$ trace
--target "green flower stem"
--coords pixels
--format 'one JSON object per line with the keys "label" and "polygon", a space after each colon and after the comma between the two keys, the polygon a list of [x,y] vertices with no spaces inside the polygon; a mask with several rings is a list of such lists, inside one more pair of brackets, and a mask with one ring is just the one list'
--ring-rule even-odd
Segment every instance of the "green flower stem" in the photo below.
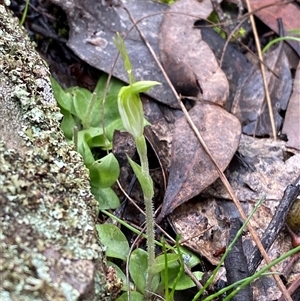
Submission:
{"label": "green flower stem", "polygon": [[[141,170],[143,175],[148,178],[149,176],[150,178],[149,171],[149,167],[147,153],[147,149],[146,140],[144,136],[143,135],[135,139],[135,141],[141,164]],[[153,194],[151,193],[153,192],[148,192],[150,198],[150,193]],[[152,195],[151,195],[152,198],[154,196]]]}
{"label": "green flower stem", "polygon": [[153,213],[152,198],[147,199],[144,195],[145,206],[146,218],[147,224],[146,231],[148,239],[147,241],[148,251],[148,276],[146,284],[146,295],[148,295],[148,292],[151,292],[152,281],[154,276],[150,271],[150,268],[154,266],[155,258],[155,249],[154,228],[154,222]]}
{"label": "green flower stem", "polygon": [[145,206],[146,220],[147,227],[146,228],[148,252],[148,277],[146,283],[146,299],[149,295],[149,292],[151,292],[151,288],[152,282],[154,275],[150,272],[150,268],[154,265],[155,259],[155,246],[154,223],[154,213],[152,201],[154,195],[153,184],[152,180],[149,173],[149,169],[147,153],[147,149],[146,140],[143,135],[135,139],[135,141],[141,164],[141,171],[144,177],[146,183],[141,184],[143,190]]}
{"label": "green flower stem", "polygon": [[155,244],[154,221],[154,213],[152,201],[154,195],[153,182],[149,173],[149,167],[147,155],[147,147],[145,138],[143,134],[144,128],[144,117],[143,108],[139,93],[147,92],[148,90],[159,83],[155,81],[142,81],[136,82],[132,72],[132,67],[124,42],[118,33],[114,41],[124,61],[124,67],[128,73],[130,85],[120,89],[118,96],[118,107],[124,128],[128,132],[134,137],[138,153],[140,158],[141,167],[129,158],[129,162],[135,173],[141,186],[144,196],[146,219],[146,225],[148,260],[148,276],[147,276],[145,296],[146,300],[151,300],[151,294],[152,282],[154,275],[151,270],[155,262]]}

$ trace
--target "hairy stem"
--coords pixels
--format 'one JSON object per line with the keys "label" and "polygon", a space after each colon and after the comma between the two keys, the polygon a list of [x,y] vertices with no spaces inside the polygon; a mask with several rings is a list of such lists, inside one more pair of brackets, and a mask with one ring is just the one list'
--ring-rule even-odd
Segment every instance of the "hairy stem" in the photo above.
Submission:
{"label": "hairy stem", "polygon": [[146,231],[148,239],[147,238],[148,256],[148,275],[146,285],[146,299],[150,298],[151,287],[153,278],[154,275],[150,272],[150,267],[154,266],[155,256],[155,245],[154,222],[154,213],[152,201],[154,193],[153,187],[153,183],[149,173],[149,169],[147,153],[147,148],[146,141],[144,136],[139,136],[141,137],[135,139],[136,144],[138,153],[140,158],[141,166],[141,170],[146,182],[144,185],[141,183],[144,195],[145,208],[146,216]]}

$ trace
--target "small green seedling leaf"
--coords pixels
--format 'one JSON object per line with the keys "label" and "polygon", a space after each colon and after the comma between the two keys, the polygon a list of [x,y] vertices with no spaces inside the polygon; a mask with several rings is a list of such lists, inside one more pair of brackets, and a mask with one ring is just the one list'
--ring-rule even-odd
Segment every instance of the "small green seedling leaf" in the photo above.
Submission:
{"label": "small green seedling leaf", "polygon": [[103,188],[91,186],[91,191],[97,201],[98,201],[99,205],[99,209],[102,210],[113,209],[117,209],[120,205],[120,201],[118,197],[111,187],[107,187],[109,188]]}
{"label": "small green seedling leaf", "polygon": [[[194,267],[199,264],[201,263],[201,262],[200,258],[191,251],[185,247],[179,246],[181,255],[182,255],[183,260],[186,265],[190,268]],[[178,252],[177,249],[178,248],[175,248],[174,252]]]}
{"label": "small green seedling leaf", "polygon": [[[183,273],[179,280],[176,282],[176,286],[175,289],[178,290],[185,290],[190,288],[195,287],[195,283],[193,282],[189,276],[184,273]],[[172,288],[174,284],[175,278],[176,277],[172,277],[177,275],[179,271],[179,268],[178,268],[173,271],[171,271],[169,272],[171,277],[169,277],[172,279],[170,279],[168,284],[169,288]],[[198,271],[193,273],[195,277],[199,280],[201,280],[203,273]]]}
{"label": "small green seedling leaf", "polygon": [[88,110],[89,104],[92,99],[92,93],[88,90],[83,88],[75,87],[72,90],[73,103],[75,110],[76,114],[84,125],[84,126],[89,127],[89,121],[91,120],[85,120]]}
{"label": "small green seedling leaf", "polygon": [[142,167],[135,162],[129,157],[127,155],[127,157],[132,168],[136,176],[137,177],[143,191],[144,195],[153,195],[154,193],[153,188],[153,184],[152,179],[150,176],[148,177],[143,174],[141,168]]}
{"label": "small green seedling leaf", "polygon": [[61,128],[66,138],[70,141],[72,141],[73,138],[74,128],[76,125],[76,123],[72,114],[68,111],[62,108],[61,107],[61,112],[64,116],[62,121],[61,124]]}
{"label": "small green seedling leaf", "polygon": [[88,168],[93,164],[95,160],[89,146],[88,145],[86,141],[86,140],[89,141],[90,137],[91,136],[87,133],[83,133],[83,135],[80,131],[78,134],[78,143],[77,150],[82,156],[86,167]]}
{"label": "small green seedling leaf", "polygon": [[129,265],[129,269],[130,275],[137,288],[139,292],[143,293],[145,292],[146,282],[146,278],[148,266],[148,255],[146,251],[142,249],[138,248],[133,251],[131,255]]}
{"label": "small green seedling leaf", "polygon": [[179,266],[178,259],[179,259],[179,255],[174,253],[170,253],[166,255],[167,257],[167,265],[166,267],[165,260],[165,255],[163,254],[155,258],[155,261],[154,266],[151,267],[149,271],[153,274],[156,274],[164,270],[164,269],[174,267]]}
{"label": "small green seedling leaf", "polygon": [[89,168],[90,172],[91,186],[93,186],[103,188],[107,188],[111,186],[115,183],[119,176],[120,171],[119,164],[112,152],[101,159],[98,160],[93,162],[93,163]]}
{"label": "small green seedling leaf", "polygon": [[[131,291],[130,294],[130,301],[145,301],[144,296],[140,293],[136,291]],[[127,292],[126,292],[116,299],[116,301],[128,301],[128,296]]]}
{"label": "small green seedling leaf", "polygon": [[72,102],[73,102],[71,93],[67,92],[65,92],[55,79],[52,77],[50,78],[54,96],[59,106],[69,112],[72,113]]}
{"label": "small green seedling leaf", "polygon": [[129,251],[129,245],[127,240],[125,236],[120,229],[116,226],[112,224],[97,224],[96,227],[100,240],[106,248],[106,256],[109,257],[114,258],[118,258],[124,261],[125,261],[128,255]]}

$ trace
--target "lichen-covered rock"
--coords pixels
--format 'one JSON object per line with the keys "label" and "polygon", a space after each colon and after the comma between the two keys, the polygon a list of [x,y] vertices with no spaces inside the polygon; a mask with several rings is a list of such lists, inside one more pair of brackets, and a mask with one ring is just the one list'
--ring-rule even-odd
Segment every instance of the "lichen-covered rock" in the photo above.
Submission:
{"label": "lichen-covered rock", "polygon": [[[82,159],[65,140],[59,126],[60,113],[52,94],[47,67],[34,49],[28,39],[6,7],[0,4],[0,216],[1,220],[0,235],[0,278],[0,300],[112,300],[111,292],[116,290],[120,283],[111,276],[113,272],[105,266],[103,249],[97,237],[94,225],[97,217],[97,204],[90,193],[88,173],[84,166]],[[111,279],[116,281],[112,284]]]}

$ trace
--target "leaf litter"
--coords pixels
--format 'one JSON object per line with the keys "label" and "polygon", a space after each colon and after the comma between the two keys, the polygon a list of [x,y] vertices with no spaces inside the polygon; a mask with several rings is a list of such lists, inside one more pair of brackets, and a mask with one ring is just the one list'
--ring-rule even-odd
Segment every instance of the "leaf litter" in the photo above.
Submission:
{"label": "leaf litter", "polygon": [[[265,99],[265,94],[262,76],[258,65],[254,64],[251,68],[247,69],[241,76],[241,80],[239,81],[231,111],[241,121],[243,128],[243,133],[256,136],[271,136],[272,134],[271,123],[267,105]],[[288,60],[283,47],[283,42],[280,42],[272,51],[267,53],[264,58],[264,62],[268,68],[267,77],[269,91],[271,98],[275,124],[277,132],[278,132],[282,125],[282,112],[286,110],[292,89],[292,78]]]}
{"label": "leaf litter", "polygon": [[[188,124],[184,116],[175,122],[175,127],[173,136],[171,162],[169,173],[169,180],[159,219],[169,214],[177,207],[197,195],[208,186],[214,182],[219,176],[213,164]],[[213,156],[222,170],[225,170],[232,158],[239,144],[239,139],[241,132],[241,128],[237,119],[222,108],[208,103],[199,102],[188,112],[207,144]],[[226,129],[223,125],[226,124]]]}
{"label": "leaf litter", "polygon": [[[213,263],[218,262],[209,255],[226,245],[226,235],[228,228],[228,216],[237,214],[232,203],[223,199],[227,193],[217,195],[219,199],[213,199],[213,194],[209,192],[209,198],[198,200],[196,196],[219,176],[214,175],[214,167],[210,168],[209,160],[199,144],[193,143],[191,149],[187,147],[194,138],[188,139],[191,131],[183,117],[174,117],[175,122],[169,121],[167,112],[177,112],[173,109],[178,107],[176,101],[160,72],[153,61],[137,32],[133,31],[126,43],[133,63],[137,78],[154,79],[163,82],[162,90],[153,89],[151,96],[161,103],[158,107],[164,115],[152,120],[152,129],[157,142],[153,144],[169,172],[169,180],[162,215],[169,215],[170,221],[178,232],[188,229],[186,222],[193,228],[207,225],[206,244],[214,235],[218,240],[219,246],[214,246],[206,252],[203,247],[196,249]],[[192,28],[196,19],[194,14],[207,18],[210,10],[210,1],[194,1],[180,0],[178,5],[180,13],[185,12],[189,15],[176,25],[179,29],[173,30],[174,18],[179,18],[180,14],[166,14],[162,26],[166,31],[159,36],[160,43],[158,47],[157,32],[163,16],[158,14],[153,23],[141,21],[141,28],[158,54],[158,49],[167,73],[173,77],[174,84],[180,93],[198,98],[199,103],[192,103],[190,113],[198,124],[197,128],[209,136],[204,140],[216,151],[211,150],[217,161],[223,159],[223,155],[217,154],[221,145],[226,149],[223,162],[219,163],[223,170],[229,164],[239,144],[239,130],[240,126],[234,117],[219,106],[205,102],[201,99],[230,107],[224,103],[229,96],[240,94],[245,85],[228,85],[226,77],[230,79],[227,72],[218,67],[218,62],[209,46],[201,37],[201,32]],[[97,68],[110,73],[116,51],[109,48],[111,38],[116,31],[126,33],[132,25],[121,6],[110,6],[100,4],[96,10],[91,0],[77,4],[73,3],[69,9],[61,0],[52,0],[64,8],[69,17],[71,36],[68,44],[81,58]],[[276,204],[282,195],[282,189],[277,190],[272,184],[280,182],[283,186],[291,182],[299,167],[299,151],[287,149],[284,152],[289,159],[283,159],[284,164],[272,163],[272,157],[263,156],[259,164],[261,171],[256,164],[254,169],[259,169],[258,175],[251,171],[231,171],[231,165],[226,171],[231,183],[245,199],[243,206],[247,213],[264,191],[270,197],[276,195],[276,201],[271,199],[260,209],[257,230],[260,234],[276,209]],[[147,1],[131,1],[127,6],[137,20],[150,13],[155,6],[155,13],[165,11],[168,7]],[[288,81],[288,66],[280,44],[270,56],[269,60],[277,75],[284,68],[282,79]],[[269,75],[269,80],[272,84],[275,96],[281,93],[285,98],[281,103],[278,98],[274,105],[281,114],[286,109],[288,97],[291,92],[289,84],[285,87],[281,86],[276,77]],[[290,246],[282,232],[277,242],[278,248],[274,247],[270,254],[281,253]],[[267,177],[271,182],[265,186],[266,176],[260,184],[259,173],[264,174],[267,166],[272,166],[282,174],[270,173]],[[252,141],[247,147],[256,154],[251,159],[256,160],[263,149],[267,148],[266,139],[261,139],[260,149],[253,151],[251,143],[255,145],[258,139]],[[183,58],[176,56],[176,33],[185,45],[180,45]],[[124,80],[126,76],[122,75],[121,61],[119,61],[113,75]],[[264,114],[260,135],[266,135],[270,133],[266,125],[267,118]],[[256,290],[257,300],[262,300],[268,294],[260,288]],[[255,84],[261,80],[257,74],[256,81],[252,79],[252,93],[256,91]],[[171,187],[178,178],[184,179],[177,184],[184,189]],[[280,113],[276,121],[280,131],[282,117]],[[202,15],[197,12],[196,3],[206,14]],[[164,142],[164,146],[168,150],[161,151],[159,141]],[[212,211],[211,216],[198,218],[206,212]],[[187,159],[193,160],[195,166],[188,166]],[[230,210],[219,209],[229,203]],[[186,214],[190,219],[179,224]],[[219,239],[218,231],[224,235],[224,239]],[[196,182],[206,178],[199,187]],[[293,128],[293,124],[288,126],[290,134]],[[291,138],[289,146],[295,147]],[[241,143],[238,153],[243,153]],[[287,168],[287,161],[291,164],[291,169]],[[288,18],[284,18],[282,23],[286,24]],[[259,106],[261,106],[263,97],[261,95]],[[239,104],[239,110],[244,110],[243,106]],[[201,165],[207,167],[203,169],[197,168]],[[239,173],[244,176],[237,180]],[[299,15],[299,10],[294,10],[295,14]],[[192,216],[199,216],[193,221]],[[300,269],[295,265],[295,272]],[[241,76],[246,85],[247,80]],[[174,4],[171,9],[177,10]],[[194,201],[186,202],[193,197]],[[282,149],[278,145],[274,149]],[[82,17],[74,18],[75,14]],[[185,159],[179,156],[185,154]],[[183,208],[188,208],[187,214]],[[252,244],[250,238],[247,244]],[[241,96],[239,102],[244,101]],[[247,102],[249,112],[251,108]],[[115,20],[113,23],[106,20]],[[209,220],[213,217],[218,220]],[[198,171],[193,174],[193,169]],[[148,98],[148,102],[154,101]],[[207,188],[213,190],[217,188]]]}

